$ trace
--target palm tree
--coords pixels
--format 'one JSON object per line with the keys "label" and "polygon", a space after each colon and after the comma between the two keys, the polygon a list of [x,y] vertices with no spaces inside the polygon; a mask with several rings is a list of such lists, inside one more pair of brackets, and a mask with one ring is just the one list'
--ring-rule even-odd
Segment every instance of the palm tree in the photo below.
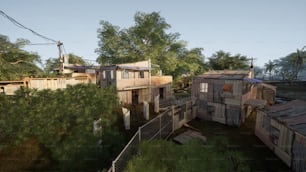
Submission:
{"label": "palm tree", "polygon": [[298,78],[298,74],[302,69],[305,62],[306,57],[305,54],[304,50],[306,47],[305,45],[301,50],[297,49],[296,53],[292,54],[291,59],[292,60],[290,60],[294,68],[294,76],[296,80]]}
{"label": "palm tree", "polygon": [[269,72],[269,78],[271,81],[272,71],[273,71],[275,66],[276,66],[275,62],[274,64],[270,59],[269,62],[264,64],[265,68],[265,72]]}

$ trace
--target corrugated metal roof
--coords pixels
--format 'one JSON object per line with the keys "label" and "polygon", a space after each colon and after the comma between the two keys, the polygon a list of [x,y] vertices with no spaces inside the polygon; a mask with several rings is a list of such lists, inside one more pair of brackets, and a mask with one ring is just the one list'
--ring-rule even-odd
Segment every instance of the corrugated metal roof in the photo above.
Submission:
{"label": "corrugated metal roof", "polygon": [[213,71],[209,71],[201,75],[198,76],[200,77],[214,79],[218,79],[235,80],[241,80],[248,77],[249,73],[249,71],[226,70],[215,70]]}
{"label": "corrugated metal roof", "polygon": [[295,100],[282,104],[272,106],[266,109],[265,111],[268,115],[269,116],[284,124],[293,130],[298,132],[304,135],[306,135],[306,101],[298,100]]}

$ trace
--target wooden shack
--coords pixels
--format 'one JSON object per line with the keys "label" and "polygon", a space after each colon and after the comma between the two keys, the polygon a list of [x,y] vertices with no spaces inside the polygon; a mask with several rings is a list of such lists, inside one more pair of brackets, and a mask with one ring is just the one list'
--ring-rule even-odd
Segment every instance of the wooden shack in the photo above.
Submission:
{"label": "wooden shack", "polygon": [[302,172],[306,171],[306,101],[294,100],[289,102],[272,106],[257,110],[256,122],[255,131],[255,135],[261,139],[272,151],[290,167],[295,171]]}
{"label": "wooden shack", "polygon": [[[247,117],[254,108],[254,101],[258,99],[260,100],[264,99],[269,100],[270,103],[273,104],[275,95],[276,94],[275,87],[264,84],[259,80],[251,78],[251,71],[241,71],[223,70],[221,71],[210,71],[198,76],[193,79],[192,88],[192,98],[196,100],[198,105],[198,117],[202,119],[216,121],[225,124],[237,126],[244,122]],[[267,101],[262,102],[265,105]]]}

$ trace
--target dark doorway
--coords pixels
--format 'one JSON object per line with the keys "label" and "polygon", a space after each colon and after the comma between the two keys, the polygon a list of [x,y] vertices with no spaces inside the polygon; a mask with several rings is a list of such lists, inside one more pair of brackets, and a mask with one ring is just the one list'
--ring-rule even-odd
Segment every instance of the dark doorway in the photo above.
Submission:
{"label": "dark doorway", "polygon": [[139,103],[139,100],[138,102],[139,98],[139,95],[138,90],[132,90],[132,104],[134,104],[134,105]]}
{"label": "dark doorway", "polygon": [[159,88],[159,91],[160,99],[164,99],[164,88]]}

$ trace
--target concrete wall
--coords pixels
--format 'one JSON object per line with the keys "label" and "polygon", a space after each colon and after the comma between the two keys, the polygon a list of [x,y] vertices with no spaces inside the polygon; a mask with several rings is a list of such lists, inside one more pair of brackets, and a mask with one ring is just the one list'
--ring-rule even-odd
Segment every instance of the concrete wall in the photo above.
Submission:
{"label": "concrete wall", "polygon": [[144,71],[144,78],[140,78],[139,73],[139,71],[128,71],[129,75],[129,78],[123,78],[122,74],[123,72],[123,70],[117,70],[116,73],[117,79],[116,77],[116,82],[117,90],[124,90],[126,88],[138,87],[145,86],[149,86],[150,83],[149,78],[149,73],[148,71]]}

